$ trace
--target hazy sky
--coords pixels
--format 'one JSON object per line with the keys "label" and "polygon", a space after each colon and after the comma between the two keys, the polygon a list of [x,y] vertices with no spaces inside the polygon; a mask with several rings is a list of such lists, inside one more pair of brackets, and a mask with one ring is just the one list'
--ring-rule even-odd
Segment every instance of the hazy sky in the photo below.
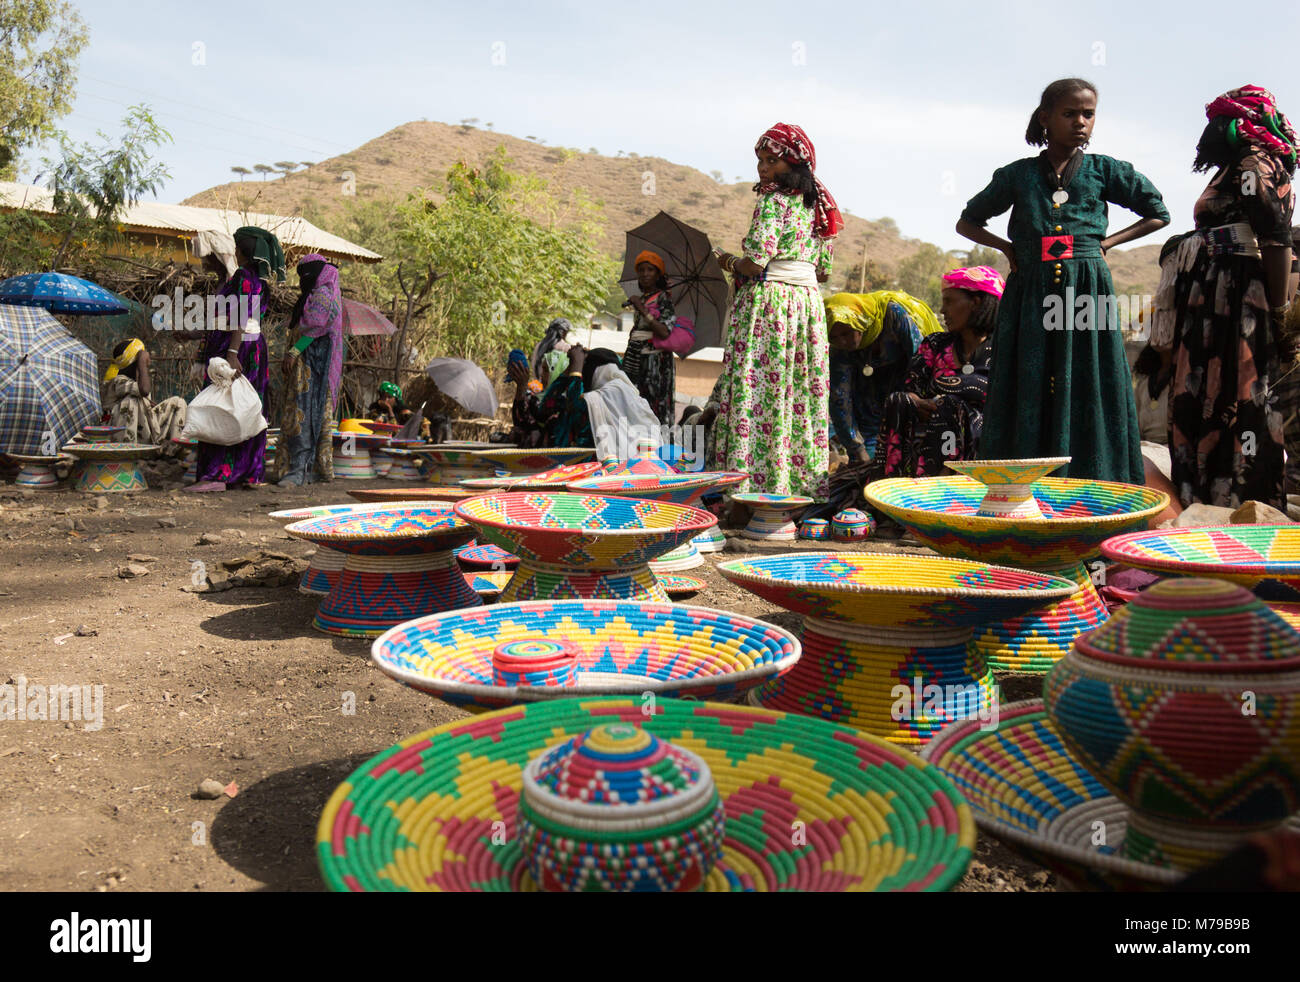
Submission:
{"label": "hazy sky", "polygon": [[[620,149],[752,179],[754,139],[773,121],[799,122],[818,148],[818,173],[844,208],[867,218],[894,217],[903,233],[954,248],[969,245],[952,230],[963,205],[1000,165],[1031,153],[1022,133],[1043,85],[1060,76],[1091,78],[1101,94],[1092,150],[1130,160],[1162,189],[1176,230],[1190,226],[1191,207],[1206,179],[1189,172],[1206,102],[1227,89],[1252,81],[1272,89],[1284,109],[1300,122],[1299,3],[1266,1],[1256,6],[1207,2],[977,3],[963,2],[660,2],[647,4],[316,0],[310,3],[223,5],[185,0],[78,0],[92,39],[82,58],[76,109],[62,124],[77,139],[91,139],[98,128],[113,133],[128,104],[147,102],[176,139],[162,154],[173,176],[159,199],[173,202],[232,177],[229,167],[286,160],[317,161],[349,150],[407,121],[477,118],[501,132],[614,155]],[[29,155],[21,179],[35,176],[39,155]],[[1112,229],[1132,220],[1116,211]]]}

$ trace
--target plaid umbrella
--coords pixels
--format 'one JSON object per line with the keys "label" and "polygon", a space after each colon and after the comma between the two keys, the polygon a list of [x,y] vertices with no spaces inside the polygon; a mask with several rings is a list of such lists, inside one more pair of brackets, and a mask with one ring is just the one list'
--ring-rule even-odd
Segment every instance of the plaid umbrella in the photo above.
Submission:
{"label": "plaid umbrella", "polygon": [[40,309],[0,304],[0,451],[23,454],[55,454],[84,425],[97,422],[101,414],[96,355],[75,338],[48,312]]}
{"label": "plaid umbrella", "polygon": [[373,307],[344,297],[342,301],[343,317],[343,327],[345,335],[357,336],[366,335],[393,335],[397,329],[382,313]]}
{"label": "plaid umbrella", "polygon": [[17,275],[0,282],[0,303],[32,307],[40,307],[52,312],[86,316],[120,314],[130,311],[128,305],[114,294],[94,283],[74,276],[52,272]]}

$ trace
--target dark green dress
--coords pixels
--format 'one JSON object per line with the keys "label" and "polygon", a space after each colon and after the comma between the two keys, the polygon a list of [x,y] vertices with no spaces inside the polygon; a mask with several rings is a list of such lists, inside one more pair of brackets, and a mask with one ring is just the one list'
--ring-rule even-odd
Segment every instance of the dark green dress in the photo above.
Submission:
{"label": "dark green dress", "polygon": [[1049,185],[1040,156],[1018,160],[995,171],[990,185],[969,201],[961,217],[979,226],[1011,208],[1008,236],[1014,247],[1018,270],[1008,277],[993,340],[993,356],[979,456],[985,460],[1070,456],[1073,462],[1056,475],[1144,484],[1144,472],[1131,378],[1114,303],[1112,277],[1098,245],[1107,234],[1108,203],[1115,203],[1145,218],[1170,219],[1158,190],[1130,164],[1104,155],[1086,155],[1065,190],[1069,200],[1054,208],[1055,181]]}

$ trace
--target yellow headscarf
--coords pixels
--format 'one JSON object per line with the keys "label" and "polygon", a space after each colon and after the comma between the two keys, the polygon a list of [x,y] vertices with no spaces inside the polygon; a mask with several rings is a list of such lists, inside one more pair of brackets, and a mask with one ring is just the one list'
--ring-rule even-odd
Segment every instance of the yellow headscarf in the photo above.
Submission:
{"label": "yellow headscarf", "polygon": [[113,379],[124,369],[128,368],[145,348],[144,344],[139,339],[132,339],[123,350],[120,355],[114,358],[106,371],[102,381],[106,383]]}
{"label": "yellow headscarf", "polygon": [[879,336],[882,330],[887,306],[891,302],[897,303],[904,308],[914,321],[923,336],[940,332],[943,328],[934,312],[922,301],[902,291],[882,291],[863,294],[843,293],[835,294],[825,301],[828,327],[835,322],[845,323],[855,332],[865,335],[861,348],[869,347]]}

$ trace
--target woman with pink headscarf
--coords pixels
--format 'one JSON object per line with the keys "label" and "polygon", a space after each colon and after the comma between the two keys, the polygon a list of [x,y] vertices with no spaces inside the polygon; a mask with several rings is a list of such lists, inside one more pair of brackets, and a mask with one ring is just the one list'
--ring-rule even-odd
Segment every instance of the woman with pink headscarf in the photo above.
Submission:
{"label": "woman with pink headscarf", "polygon": [[825,310],[817,285],[830,277],[833,238],[844,224],[832,195],[815,176],[816,154],[808,135],[796,125],[777,124],[763,134],[755,146],[759,181],[754,185],[757,201],[741,255],[717,254],[723,269],[733,274],[736,286],[721,374],[700,423],[707,428],[713,420],[711,463],[714,469],[747,472],[752,478],[741,490],[774,494],[825,497],[829,459],[828,433],[829,351]]}
{"label": "woman with pink headscarf", "polygon": [[924,336],[905,376],[902,389],[886,398],[872,476],[899,477],[939,476],[947,460],[975,459],[982,427],[992,353],[991,339],[1005,282],[997,271],[987,266],[954,269],[943,276],[941,315],[947,330]]}

